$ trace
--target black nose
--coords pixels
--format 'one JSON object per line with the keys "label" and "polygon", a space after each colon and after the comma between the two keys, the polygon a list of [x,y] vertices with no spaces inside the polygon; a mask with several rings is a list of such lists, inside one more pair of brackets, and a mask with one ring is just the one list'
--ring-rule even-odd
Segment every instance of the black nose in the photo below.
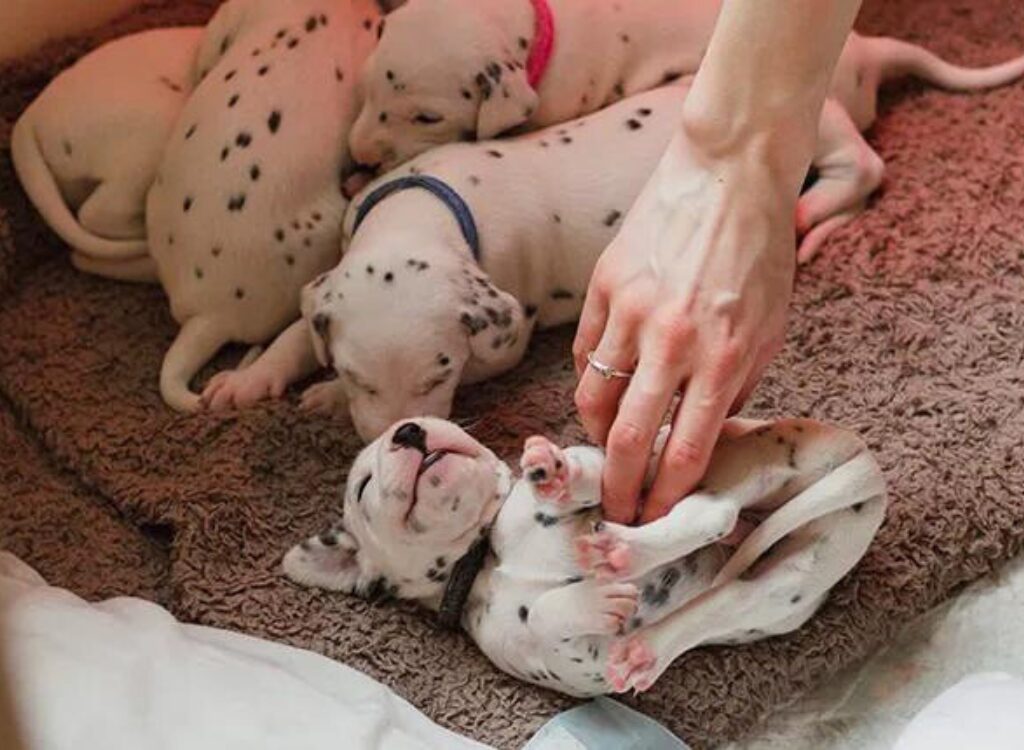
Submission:
{"label": "black nose", "polygon": [[424,429],[414,422],[407,422],[396,429],[392,437],[392,444],[398,447],[409,448],[414,448],[426,454],[426,433]]}

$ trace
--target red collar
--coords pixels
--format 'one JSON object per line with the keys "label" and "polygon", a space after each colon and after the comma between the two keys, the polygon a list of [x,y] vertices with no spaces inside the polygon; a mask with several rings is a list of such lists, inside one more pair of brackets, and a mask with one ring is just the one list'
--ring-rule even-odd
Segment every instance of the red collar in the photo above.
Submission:
{"label": "red collar", "polygon": [[527,61],[527,74],[529,85],[535,89],[542,79],[549,65],[553,54],[555,38],[555,30],[554,17],[548,0],[530,0],[535,12],[535,30],[534,37]]}

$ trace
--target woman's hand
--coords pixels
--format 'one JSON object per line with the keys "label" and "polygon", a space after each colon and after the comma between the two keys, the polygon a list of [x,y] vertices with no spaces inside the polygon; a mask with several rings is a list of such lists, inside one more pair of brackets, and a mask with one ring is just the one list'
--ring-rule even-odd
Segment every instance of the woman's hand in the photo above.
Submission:
{"label": "woman's hand", "polygon": [[[634,521],[653,442],[678,391],[682,394],[654,480],[643,506],[643,522],[663,516],[700,481],[726,416],[741,405],[782,343],[795,266],[794,212],[799,187],[789,170],[773,169],[777,147],[769,138],[752,138],[725,150],[703,148],[693,129],[682,128],[612,242],[599,261],[590,284],[573,351],[580,380],[576,393],[577,408],[592,440],[608,446],[603,493],[605,516],[621,524]],[[606,379],[586,361],[590,351],[598,362],[635,375],[629,379]]]}

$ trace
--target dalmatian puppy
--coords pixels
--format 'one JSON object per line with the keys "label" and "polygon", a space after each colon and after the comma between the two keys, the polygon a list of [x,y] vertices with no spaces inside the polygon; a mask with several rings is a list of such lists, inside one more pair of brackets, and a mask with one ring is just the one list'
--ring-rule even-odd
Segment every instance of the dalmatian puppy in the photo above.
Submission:
{"label": "dalmatian puppy", "polygon": [[[222,376],[203,395],[212,408],[248,405],[267,393],[278,394],[321,364],[332,367],[340,377],[312,387],[302,398],[305,408],[326,413],[349,411],[359,435],[371,440],[393,422],[410,415],[448,416],[457,384],[477,382],[509,370],[521,361],[534,329],[576,321],[592,270],[678,129],[689,77],[675,84],[630,97],[585,118],[508,140],[451,144],[429,151],[370,185],[358,195],[346,217],[346,251],[338,267],[303,290],[303,313],[312,338],[297,324],[254,366]],[[831,231],[857,213],[882,180],[883,163],[860,135],[846,110],[833,98],[823,109],[813,164],[819,176],[798,202],[798,223],[804,232],[799,258],[808,260]],[[967,71],[933,61],[946,82],[992,84],[1023,72],[1024,59],[992,71]],[[864,70],[875,64],[860,86],[872,94],[857,110],[873,109],[882,71],[911,70],[911,61],[873,58],[856,63]],[[400,189],[412,178],[443,183],[439,198],[428,189]],[[918,61],[919,50],[886,41],[894,55],[900,49]],[[475,248],[461,227],[468,215],[476,236]]]}
{"label": "dalmatian puppy", "polygon": [[344,144],[359,107],[354,83],[359,69],[376,42],[381,12],[375,0],[230,0],[219,9],[205,31],[195,62],[195,75],[200,81],[176,122],[145,207],[149,248],[181,332],[165,356],[160,378],[161,395],[170,406],[183,412],[201,409],[200,396],[190,390],[190,382],[200,368],[228,341],[257,344],[270,340],[299,316],[299,292],[304,284],[339,261],[341,219],[348,203],[339,186],[351,164]]}
{"label": "dalmatian puppy", "polygon": [[[349,137],[353,155],[360,163],[390,168],[436,145],[455,141],[492,138],[515,127],[530,130],[579,118],[618,100],[696,72],[714,28],[720,4],[717,0],[690,2],[658,0],[414,0],[388,18],[380,43],[361,74],[366,103]],[[828,156],[817,163],[821,176],[798,216],[799,233],[806,236],[801,255],[809,259],[829,233],[856,214],[864,205],[863,196],[881,182],[882,162],[859,136],[875,121],[877,91],[882,81],[910,73],[949,89],[968,90],[1002,85],[1024,74],[1024,59],[976,71],[950,65],[926,50],[895,39],[867,37],[850,34],[833,76],[828,129],[821,147]]]}
{"label": "dalmatian puppy", "polygon": [[16,121],[11,138],[11,156],[22,186],[44,221],[72,248],[72,262],[82,270],[124,280],[155,280],[155,268],[148,255],[144,215],[146,198],[174,124],[193,86],[192,68],[203,30],[197,27],[154,30],[128,36],[101,46],[57,76]]}
{"label": "dalmatian puppy", "polygon": [[678,656],[701,645],[745,643],[796,630],[816,612],[831,589],[862,557],[883,520],[887,496],[881,470],[860,439],[848,432],[805,419],[769,423],[729,422],[701,486],[661,520],[637,528],[602,522],[599,508],[603,452],[585,446],[562,450],[540,436],[527,440],[518,481],[495,455],[452,423],[423,417],[394,425],[360,454],[349,472],[341,523],[291,549],[282,560],[285,574],[300,584],[371,597],[383,595],[416,601],[438,612],[443,625],[461,625],[496,666],[519,679],[579,697],[648,689]]}

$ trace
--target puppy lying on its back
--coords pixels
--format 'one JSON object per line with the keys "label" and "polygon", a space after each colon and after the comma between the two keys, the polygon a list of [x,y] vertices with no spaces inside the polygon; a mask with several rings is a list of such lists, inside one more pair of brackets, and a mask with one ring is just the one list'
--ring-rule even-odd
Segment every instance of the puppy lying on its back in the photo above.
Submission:
{"label": "puppy lying on its back", "polygon": [[661,520],[639,528],[600,523],[600,488],[603,454],[595,448],[559,449],[544,438],[529,439],[522,460],[524,479],[514,483],[507,465],[453,424],[434,419],[418,419],[396,425],[363,451],[349,472],[342,524],[293,548],[284,558],[284,572],[298,583],[367,596],[387,595],[414,600],[440,612],[442,623],[462,626],[497,667],[523,680],[576,696],[647,689],[679,655],[702,644],[747,642],[796,630],[814,614],[832,588],[862,557],[882,521],[886,500],[881,470],[858,438],[841,430],[800,419],[761,425],[732,421],[717,446],[702,486]]}

